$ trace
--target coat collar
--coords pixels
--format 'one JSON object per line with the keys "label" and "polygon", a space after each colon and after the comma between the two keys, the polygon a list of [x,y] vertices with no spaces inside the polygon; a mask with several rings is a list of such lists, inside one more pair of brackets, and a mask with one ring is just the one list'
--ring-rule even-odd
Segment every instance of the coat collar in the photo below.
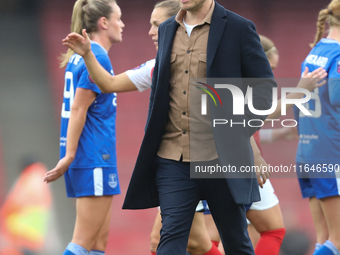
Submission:
{"label": "coat collar", "polygon": [[211,65],[215,55],[222,36],[227,22],[226,18],[227,14],[224,8],[216,2],[215,3],[215,7],[211,21],[210,29],[208,38],[207,59],[207,67],[208,69]]}

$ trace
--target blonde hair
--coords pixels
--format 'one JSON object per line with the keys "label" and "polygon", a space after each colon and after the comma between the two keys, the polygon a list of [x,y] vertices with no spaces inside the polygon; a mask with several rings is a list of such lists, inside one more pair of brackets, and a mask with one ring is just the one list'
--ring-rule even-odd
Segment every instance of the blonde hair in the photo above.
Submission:
{"label": "blonde hair", "polygon": [[[73,10],[71,24],[71,32],[75,32],[81,34],[83,29],[86,29],[86,33],[97,32],[97,21],[102,17],[109,19],[111,14],[113,10],[110,4],[117,2],[114,0],[77,0],[74,5]],[[60,68],[64,67],[68,62],[70,58],[74,53],[74,50],[68,49],[67,53],[61,55],[61,61]]]}
{"label": "blonde hair", "polygon": [[270,58],[271,54],[274,53],[279,54],[277,49],[274,44],[273,41],[266,37],[262,35],[259,35],[260,39],[261,46],[263,47],[263,51],[264,50],[267,57],[268,58]]}
{"label": "blonde hair", "polygon": [[155,4],[154,9],[158,8],[162,8],[166,9],[168,18],[169,18],[175,15],[179,12],[180,8],[180,6],[178,0],[164,0],[166,1],[161,1]]}
{"label": "blonde hair", "polygon": [[327,8],[323,9],[319,12],[317,24],[317,30],[314,41],[310,46],[313,47],[321,40],[325,31],[326,22],[327,23],[328,23],[330,27],[335,26],[340,26],[340,0],[332,0],[330,4],[329,4]]}

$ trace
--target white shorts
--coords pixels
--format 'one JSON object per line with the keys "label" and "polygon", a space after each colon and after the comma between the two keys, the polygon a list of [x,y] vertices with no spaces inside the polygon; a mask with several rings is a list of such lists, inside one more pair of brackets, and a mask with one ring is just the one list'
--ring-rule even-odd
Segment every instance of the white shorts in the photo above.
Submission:
{"label": "white shorts", "polygon": [[269,179],[268,178],[266,182],[263,186],[263,188],[260,188],[260,191],[261,201],[255,202],[250,206],[249,210],[264,210],[269,209],[273,207],[279,203],[279,201],[276,195],[272,185]]}
{"label": "white shorts", "polygon": [[[269,179],[268,178],[266,182],[263,186],[263,188],[260,188],[260,191],[261,201],[255,202],[250,206],[249,210],[255,210],[259,211],[269,209],[273,207],[279,203],[279,201],[276,195],[272,185]],[[249,220],[247,218],[247,222],[249,226],[251,224]]]}

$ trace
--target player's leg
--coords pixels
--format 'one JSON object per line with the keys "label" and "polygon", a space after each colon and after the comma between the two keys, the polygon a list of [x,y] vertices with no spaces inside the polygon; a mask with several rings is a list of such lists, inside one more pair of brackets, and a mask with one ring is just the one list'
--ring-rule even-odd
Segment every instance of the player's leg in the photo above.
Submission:
{"label": "player's leg", "polygon": [[260,190],[261,201],[252,203],[247,213],[247,218],[252,224],[258,233],[260,233],[260,238],[255,247],[255,254],[261,254],[265,255],[278,254],[285,234],[285,230],[281,211],[278,199],[271,184],[270,180],[268,180]]}
{"label": "player's leg", "polygon": [[220,241],[220,237],[214,221],[211,215],[210,211],[210,209],[208,213],[207,210],[204,213],[204,217],[207,230],[211,240],[213,244],[217,247],[219,247]]}
{"label": "player's leg", "polygon": [[212,243],[206,228],[203,212],[196,212],[193,220],[190,232],[187,249],[188,253],[192,255],[221,255],[216,246]]}
{"label": "player's leg", "polygon": [[107,219],[108,213],[110,210],[113,196],[104,196],[96,197],[83,197],[77,198],[76,207],[77,208],[76,221],[72,242],[80,245],[88,250],[91,250],[97,238],[104,223]]}
{"label": "player's leg", "polygon": [[[309,178],[300,178],[299,181],[302,194],[304,198],[309,198],[310,206],[317,233],[317,244],[314,253],[316,255],[324,255],[331,254],[340,255],[339,249],[340,247],[340,215],[339,211],[340,207],[340,199],[339,195],[340,191],[340,179],[336,177],[338,173],[331,167],[329,171],[320,173],[318,172],[306,173],[302,173]],[[302,167],[304,169],[303,164]]]}
{"label": "player's leg", "polygon": [[[223,247],[223,246],[220,241],[220,237],[214,221],[209,210],[207,214],[206,215],[207,210],[204,212],[205,216],[205,221],[208,232],[213,244],[217,247],[221,254],[225,254]],[[254,248],[260,238],[260,235],[255,228],[255,227],[248,222],[248,233],[253,245]]]}
{"label": "player's leg", "polygon": [[329,236],[327,241],[322,245],[319,250],[314,253],[317,255],[323,255],[332,254],[339,255],[340,253],[340,196],[332,196],[330,197],[326,197],[320,200],[321,207],[327,224]]}
{"label": "player's leg", "polygon": [[316,244],[315,251],[317,251],[328,238],[329,235],[328,230],[327,224],[321,205],[321,201],[319,200],[315,197],[310,197],[309,202],[310,208],[313,220],[316,231],[316,239],[317,243]]}
{"label": "player's leg", "polygon": [[104,255],[105,253],[106,247],[108,242],[110,226],[111,216],[111,207],[110,207],[107,213],[106,218],[98,234],[94,244],[90,253],[90,255]]}
{"label": "player's leg", "polygon": [[[67,189],[67,195],[73,197],[77,197],[76,206],[76,221],[74,229],[73,238],[66,250],[72,252],[76,255],[89,254],[85,252],[91,251],[95,243],[104,223],[107,219],[111,206],[113,195],[120,194],[120,188],[117,170],[115,167],[110,167],[106,168],[96,168],[68,169],[67,174],[68,178],[65,178],[66,185],[71,187],[71,189]],[[106,242],[104,238],[101,245],[103,248]]]}
{"label": "player's leg", "polygon": [[67,246],[66,250],[63,255],[87,255],[92,248],[104,222],[105,222],[107,214],[110,208],[112,200],[112,196],[100,196],[98,197],[93,196],[89,197],[81,197],[77,198],[76,206],[77,210],[76,217],[76,221],[73,236],[71,243]]}
{"label": "player's leg", "polygon": [[[214,238],[214,240],[220,239],[219,236],[219,234],[215,224],[211,216],[211,214],[209,214],[205,216],[207,228],[210,236],[210,238]],[[257,243],[261,236],[260,235],[257,231],[254,226],[250,224],[250,222],[249,222],[247,230],[248,229],[249,236],[251,240],[253,247],[255,247]],[[218,247],[219,252],[223,255],[225,255],[224,249],[222,243],[219,241],[212,241],[213,244],[217,247]]]}
{"label": "player's leg", "polygon": [[256,247],[256,245],[260,239],[261,237],[260,233],[259,233],[253,225],[249,222],[248,226],[248,230],[249,236],[251,240],[253,247]]}
{"label": "player's leg", "polygon": [[157,249],[157,255],[174,255],[185,254],[190,230],[196,207],[199,201],[200,196],[200,189],[195,179],[190,179],[190,164],[185,162],[180,162],[156,157],[156,168],[157,166],[156,177],[156,182],[159,195],[159,200],[161,209],[162,225],[160,242]]}
{"label": "player's leg", "polygon": [[158,210],[155,220],[150,236],[150,250],[152,255],[155,255],[156,253],[157,247],[159,243],[160,237],[160,231],[162,226],[160,210]]}
{"label": "player's leg", "polygon": [[[218,247],[219,252],[223,255],[225,255],[224,249],[222,244],[220,241],[220,239],[219,234],[214,221],[211,215],[212,214],[206,214],[205,217],[205,221],[208,232],[213,244],[217,247]],[[255,247],[257,243],[260,238],[260,234],[257,231],[254,226],[250,224],[250,221],[248,225],[248,230],[249,236],[251,240],[253,247]]]}
{"label": "player's leg", "polygon": [[[303,198],[309,198],[309,204],[314,224],[316,229],[316,233],[317,241],[315,247],[314,254],[320,249],[323,243],[327,240],[328,236],[328,231],[326,222],[321,208],[320,201],[316,197],[317,185],[313,185],[313,178],[309,178],[309,173],[297,171],[299,179],[298,179],[301,192]],[[304,164],[297,162],[297,169],[304,169]]]}
{"label": "player's leg", "polygon": [[256,210],[248,210],[247,217],[257,231],[260,233],[261,237],[255,247],[255,254],[271,255],[275,255],[279,254],[279,251],[284,237],[285,231],[280,207],[278,204],[273,207],[262,211]]}

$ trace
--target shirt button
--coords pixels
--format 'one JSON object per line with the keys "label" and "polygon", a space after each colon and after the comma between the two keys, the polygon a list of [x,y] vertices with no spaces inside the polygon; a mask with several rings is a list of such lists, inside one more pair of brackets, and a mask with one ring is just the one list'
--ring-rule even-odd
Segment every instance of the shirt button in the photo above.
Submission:
{"label": "shirt button", "polygon": [[187,50],[188,55],[190,52],[190,50]]}
{"label": "shirt button", "polygon": [[181,113],[184,115],[186,115],[186,112]]}
{"label": "shirt button", "polygon": [[186,91],[183,91],[183,94],[186,95]]}
{"label": "shirt button", "polygon": [[181,132],[185,135],[186,133],[186,131]]}
{"label": "shirt button", "polygon": [[185,73],[188,74],[188,71],[186,69]]}

